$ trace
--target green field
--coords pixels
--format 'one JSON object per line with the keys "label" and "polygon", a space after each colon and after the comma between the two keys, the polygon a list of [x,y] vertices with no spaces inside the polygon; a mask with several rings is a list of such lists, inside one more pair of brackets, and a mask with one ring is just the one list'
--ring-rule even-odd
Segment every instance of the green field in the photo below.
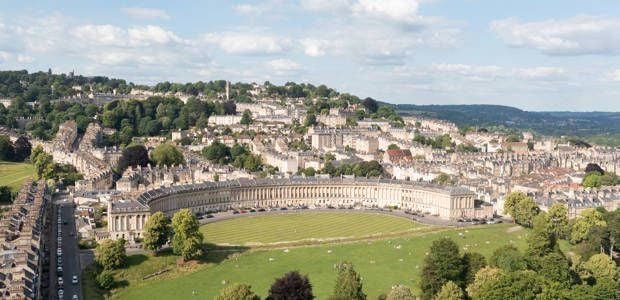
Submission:
{"label": "green field", "polygon": [[[500,224],[464,228],[420,227],[426,229],[406,232],[400,237],[367,241],[262,250],[246,249],[234,254],[230,252],[232,248],[224,249],[216,246],[206,255],[206,259],[188,269],[176,267],[175,256],[151,257],[143,255],[132,257],[131,267],[116,272],[115,278],[123,284],[112,292],[112,298],[127,299],[212,299],[225,284],[237,282],[250,283],[258,294],[264,297],[273,279],[291,270],[297,270],[309,276],[317,299],[325,299],[331,294],[336,274],[333,265],[343,260],[352,261],[363,279],[364,288],[370,299],[376,299],[378,295],[389,290],[394,283],[407,285],[418,291],[419,275],[423,260],[433,240],[446,237],[452,238],[461,246],[463,251],[476,251],[488,256],[498,247],[511,243],[524,250],[528,231],[508,224]],[[271,218],[280,220],[281,216],[267,216],[254,218],[241,218],[220,223],[228,225],[230,232],[251,224],[255,225],[251,229],[258,233],[257,241],[272,242],[271,226],[282,227],[291,226],[286,217],[280,225]],[[155,272],[165,266],[172,267],[173,271],[158,278],[141,280],[142,276]],[[203,227],[206,233],[208,241],[214,241],[218,235],[208,229],[218,229],[218,222]],[[321,237],[342,235],[335,226],[332,231],[325,232]],[[236,235],[227,239],[221,235],[220,240],[227,243],[238,241]],[[384,232],[380,225],[369,227],[372,232]],[[306,214],[310,217],[332,217],[337,215]],[[355,216],[370,220],[374,215],[360,214]],[[349,231],[352,235],[363,234],[359,231]],[[290,240],[290,235],[285,235],[281,241]],[[262,227],[261,219],[270,225]],[[344,218],[353,217],[347,214],[340,214]],[[220,234],[226,234],[223,227]],[[465,234],[460,238],[459,233]]]}
{"label": "green field", "polygon": [[22,163],[8,162],[0,161],[0,186],[5,185],[10,186],[13,191],[17,191],[27,178],[32,178],[34,174],[34,170],[32,165],[28,163]]}
{"label": "green field", "polygon": [[279,243],[332,241],[337,240],[345,240],[391,234],[411,232],[426,226],[401,217],[375,213],[367,213],[351,211],[346,213],[318,212],[289,213],[274,215],[256,215],[212,223],[201,227],[203,233],[207,242],[217,244],[239,245],[252,246]]}

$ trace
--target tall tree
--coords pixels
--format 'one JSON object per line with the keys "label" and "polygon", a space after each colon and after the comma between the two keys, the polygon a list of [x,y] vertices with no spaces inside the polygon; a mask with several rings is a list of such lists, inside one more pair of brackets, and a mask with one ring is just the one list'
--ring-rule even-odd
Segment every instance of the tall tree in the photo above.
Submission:
{"label": "tall tree", "polygon": [[247,109],[243,111],[242,117],[240,121],[240,124],[246,125],[250,125],[253,122],[252,117],[252,113],[250,112],[251,111]]}
{"label": "tall tree", "polygon": [[121,267],[126,263],[125,241],[124,239],[115,240],[107,239],[100,243],[97,247],[95,253],[95,261],[105,270],[116,269]]}
{"label": "tall tree", "polygon": [[14,150],[13,145],[8,137],[4,135],[0,135],[0,161],[9,161],[13,160],[14,152]]}
{"label": "tall tree", "polygon": [[171,234],[170,221],[161,211],[155,213],[151,215],[147,221],[144,226],[144,238],[142,242],[142,248],[153,251],[154,253],[162,247],[167,243]]}
{"label": "tall tree", "polygon": [[150,161],[147,149],[144,145],[134,145],[126,147],[124,150],[123,148],[122,154],[118,161],[118,172],[122,174],[129,166],[135,167],[140,166],[144,167],[148,165]]}
{"label": "tall tree", "polygon": [[220,292],[215,298],[215,300],[261,300],[251,289],[251,285],[245,284],[234,284],[227,287],[223,288]]}
{"label": "tall tree", "polygon": [[548,212],[549,224],[548,222],[549,231],[553,233],[556,237],[561,238],[566,237],[568,233],[568,211],[566,206],[560,203],[556,203],[551,206]]}
{"label": "tall tree", "polygon": [[466,285],[474,281],[476,273],[487,265],[486,259],[482,254],[475,252],[468,252],[463,255],[463,263],[465,268],[464,279]]}
{"label": "tall tree", "polygon": [[582,210],[579,216],[575,219],[571,228],[571,242],[576,243],[582,241],[586,237],[593,227],[598,226],[604,227],[607,225],[604,219],[602,214],[598,211],[592,208],[589,208]]}
{"label": "tall tree", "polygon": [[505,214],[509,214],[513,219],[516,223],[516,208],[519,202],[520,202],[528,196],[521,192],[513,192],[507,196],[504,202],[503,213]]}
{"label": "tall tree", "polygon": [[484,299],[484,294],[486,289],[488,285],[494,284],[491,282],[498,280],[505,272],[501,269],[490,267],[485,267],[480,270],[476,273],[474,281],[468,285],[466,290],[469,297],[475,300],[480,299]]}
{"label": "tall tree", "polygon": [[520,200],[515,209],[515,218],[517,223],[522,225],[526,227],[532,227],[534,218],[540,211],[539,207],[531,197],[526,197]]}
{"label": "tall tree", "polygon": [[480,299],[491,300],[532,300],[537,299],[537,296],[542,293],[543,285],[543,280],[532,271],[528,270],[524,271],[512,272],[505,273],[497,278],[487,281],[476,289],[475,293],[468,295],[474,300]]}
{"label": "tall tree", "polygon": [[312,292],[312,286],[307,276],[301,276],[296,270],[291,272],[287,273],[281,278],[276,279],[270,288],[268,297],[265,300],[310,300],[315,298]]}
{"label": "tall tree", "polygon": [[436,300],[461,300],[465,299],[465,295],[464,295],[463,291],[458,285],[451,281],[446,282],[442,287],[438,294],[437,293],[433,299]]}
{"label": "tall tree", "polygon": [[175,165],[184,164],[185,161],[183,155],[176,146],[169,144],[161,144],[154,149],[151,155],[153,161],[159,166],[169,165],[167,166]]}
{"label": "tall tree", "polygon": [[524,258],[517,248],[511,245],[507,245],[499,248],[495,250],[490,258],[489,262],[492,267],[500,268],[505,271],[512,272],[526,269],[526,263]]}
{"label": "tall tree", "polygon": [[14,147],[14,160],[19,162],[23,161],[28,158],[29,158],[30,155],[32,150],[32,146],[27,137],[23,136],[20,136],[15,142],[13,145]]}
{"label": "tall tree", "polygon": [[363,100],[362,105],[371,113],[376,113],[379,107],[377,101],[369,97],[368,97]]}
{"label": "tall tree", "polygon": [[178,255],[182,256],[185,261],[199,257],[203,254],[202,246],[203,240],[203,236],[199,229],[199,224],[197,219],[189,209],[182,209],[175,213],[172,219],[173,237],[172,242],[173,252]]}
{"label": "tall tree", "polygon": [[613,260],[604,254],[596,254],[591,257],[583,266],[593,275],[596,280],[606,278],[617,282],[620,278],[620,274],[618,268]]}
{"label": "tall tree", "polygon": [[431,299],[441,288],[446,282],[451,281],[461,285],[463,281],[462,278],[464,271],[463,261],[459,253],[458,245],[451,239],[446,238],[435,240],[432,244],[429,251],[429,255],[425,257],[420,284],[423,299]]}
{"label": "tall tree", "polygon": [[416,298],[415,296],[409,288],[405,286],[400,285],[396,285],[398,286],[392,288],[392,289],[387,295],[385,299],[386,300],[415,300]]}
{"label": "tall tree", "polygon": [[329,299],[336,300],[365,300],[367,295],[363,293],[361,279],[359,275],[354,269],[352,264],[348,262],[343,262],[338,265],[338,275],[334,289],[333,296]]}
{"label": "tall tree", "polygon": [[542,213],[535,217],[533,224],[533,229],[528,237],[528,242],[527,255],[531,257],[541,257],[553,251],[556,245],[557,240],[555,235],[550,229],[549,223],[549,219],[546,213]]}

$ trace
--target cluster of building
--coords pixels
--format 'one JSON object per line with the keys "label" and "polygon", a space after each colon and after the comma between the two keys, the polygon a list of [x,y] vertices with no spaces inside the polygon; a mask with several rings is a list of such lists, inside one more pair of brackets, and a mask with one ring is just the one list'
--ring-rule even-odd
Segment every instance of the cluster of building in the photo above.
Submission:
{"label": "cluster of building", "polygon": [[[612,209],[620,206],[620,190],[613,187],[585,190],[581,185],[586,166],[594,162],[610,173],[620,174],[619,149],[596,146],[588,148],[561,142],[549,137],[535,137],[526,131],[516,138],[507,134],[482,130],[463,132],[453,123],[421,116],[407,116],[397,123],[385,119],[357,118],[364,107],[358,104],[324,110],[316,115],[317,125],[300,131],[308,112],[304,99],[275,99],[265,96],[265,87],[255,84],[249,92],[253,98],[251,103],[236,103],[236,115],[209,116],[207,128],[171,132],[171,142],[166,136],[134,138],[150,149],[167,142],[177,143],[186,160],[183,165],[156,167],[130,167],[115,181],[111,171],[123,153],[120,149],[99,147],[102,135],[108,130],[95,123],[89,125],[84,135],[80,137],[72,120],[60,126],[56,139],[50,143],[41,142],[57,161],[73,164],[86,177],[76,185],[76,192],[84,202],[108,206],[108,234],[99,236],[124,237],[139,237],[144,223],[154,211],[164,211],[169,214],[180,208],[189,208],[198,213],[242,207],[277,207],[299,205],[319,207],[334,206],[380,207],[389,205],[435,215],[446,220],[482,218],[502,213],[504,198],[513,191],[521,191],[531,195],[544,210],[554,203],[566,204],[573,215],[586,207],[602,206]],[[207,161],[198,153],[216,140],[230,147],[240,143],[277,171],[266,179],[258,179],[265,175]],[[305,177],[311,167],[317,173],[329,163],[336,166],[364,161],[377,161],[383,168],[383,179],[347,178],[325,178],[325,174]],[[191,96],[179,93],[173,94],[134,89],[131,97],[142,99],[151,96],[175,96],[185,102]],[[217,95],[218,101],[225,101],[231,97],[228,83],[226,91]],[[240,124],[245,110],[251,113],[252,124]],[[197,95],[197,99],[204,99],[206,95]]]}
{"label": "cluster of building", "polygon": [[29,181],[20,189],[15,200],[8,210],[0,218],[0,299],[42,299],[41,286],[45,253],[44,249],[45,237],[45,223],[50,216],[51,200],[44,181]]}

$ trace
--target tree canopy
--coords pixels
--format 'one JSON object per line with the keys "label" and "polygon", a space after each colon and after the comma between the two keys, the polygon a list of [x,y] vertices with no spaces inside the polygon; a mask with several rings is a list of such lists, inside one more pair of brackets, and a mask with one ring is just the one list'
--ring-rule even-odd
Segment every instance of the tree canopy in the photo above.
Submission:
{"label": "tree canopy", "polygon": [[161,144],[155,148],[152,152],[151,156],[154,163],[160,166],[168,165],[168,166],[184,164],[185,160],[182,153],[176,146],[169,144]]}
{"label": "tree canopy", "polygon": [[172,246],[174,254],[181,255],[186,260],[194,259],[200,257],[203,253],[202,245],[203,241],[203,235],[199,230],[199,224],[197,219],[189,209],[181,209],[173,215],[172,222],[173,235],[172,242]]}

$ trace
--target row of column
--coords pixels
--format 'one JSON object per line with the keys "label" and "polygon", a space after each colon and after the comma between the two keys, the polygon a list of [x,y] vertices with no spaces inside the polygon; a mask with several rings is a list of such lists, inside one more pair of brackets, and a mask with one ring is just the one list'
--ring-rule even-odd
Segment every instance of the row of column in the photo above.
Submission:
{"label": "row of column", "polygon": [[145,223],[147,219],[147,214],[133,214],[127,215],[123,215],[119,215],[113,216],[113,221],[111,224],[112,228],[110,229],[113,231],[123,231],[138,230],[142,230]]}

